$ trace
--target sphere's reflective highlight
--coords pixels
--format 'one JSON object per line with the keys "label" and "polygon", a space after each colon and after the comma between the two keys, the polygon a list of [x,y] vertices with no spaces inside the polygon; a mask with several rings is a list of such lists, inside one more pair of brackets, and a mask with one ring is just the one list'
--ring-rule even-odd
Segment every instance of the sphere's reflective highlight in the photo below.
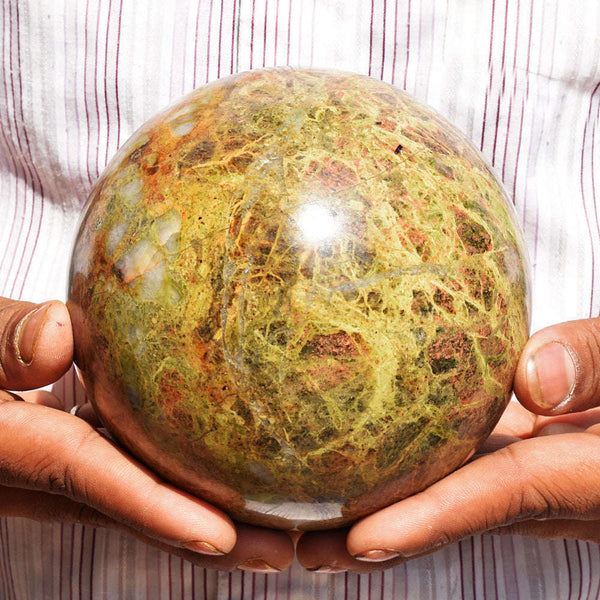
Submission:
{"label": "sphere's reflective highlight", "polygon": [[203,87],[141,128],[119,152],[95,186],[78,235],[73,256],[69,305],[76,335],[76,360],[97,411],[118,440],[164,477],[225,509],[236,519],[270,526],[310,528],[337,527],[419,490],[463,463],[492,429],[509,399],[516,361],[528,334],[528,271],[520,235],[502,189],[469,142],[444,120],[392,86],[359,75],[283,69],[244,73]]}

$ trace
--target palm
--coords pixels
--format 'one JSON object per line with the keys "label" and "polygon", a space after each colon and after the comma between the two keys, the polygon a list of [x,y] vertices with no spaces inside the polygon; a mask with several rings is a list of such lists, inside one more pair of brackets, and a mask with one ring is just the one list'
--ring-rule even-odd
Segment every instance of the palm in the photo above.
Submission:
{"label": "palm", "polygon": [[[553,417],[535,415],[514,401],[509,406],[495,429],[478,453],[470,462],[423,492],[382,510],[364,519],[348,532],[327,532],[304,535],[298,547],[298,557],[307,568],[321,567],[350,569],[363,572],[390,566],[411,557],[426,554],[442,546],[476,533],[517,534],[551,538],[571,538],[600,542],[600,408]],[[364,556],[372,548],[393,549],[402,547],[401,554],[387,561],[372,564],[357,560],[353,556]]]}

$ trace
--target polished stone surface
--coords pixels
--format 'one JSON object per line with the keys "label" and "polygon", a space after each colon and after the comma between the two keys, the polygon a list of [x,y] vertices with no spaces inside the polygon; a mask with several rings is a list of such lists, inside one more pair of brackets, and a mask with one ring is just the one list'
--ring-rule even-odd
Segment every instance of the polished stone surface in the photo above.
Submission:
{"label": "polished stone surface", "polygon": [[516,361],[528,335],[528,268],[521,238],[505,194],[472,145],[447,122],[399,90],[376,80],[351,74],[283,69],[249,72],[204,86],[142,127],[119,152],[94,188],[74,249],[69,306],[75,327],[78,364],[88,391],[102,419],[116,438],[161,475],[224,508],[236,519],[279,527],[319,528],[339,526],[423,488],[463,463],[493,428],[509,399]]}

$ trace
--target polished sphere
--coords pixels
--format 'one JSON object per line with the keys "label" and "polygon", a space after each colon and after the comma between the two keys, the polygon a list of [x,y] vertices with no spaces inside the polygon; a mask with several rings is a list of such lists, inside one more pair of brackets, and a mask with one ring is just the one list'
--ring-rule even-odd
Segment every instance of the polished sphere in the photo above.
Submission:
{"label": "polished sphere", "polygon": [[424,488],[462,464],[491,431],[509,400],[516,362],[528,335],[528,267],[520,234],[504,192],[473,146],[445,120],[395,87],[363,76],[315,70],[272,69],[238,74],[204,86],[144,125],[120,150],[94,188],[80,227],[72,259],[69,303],[76,339],[76,361],[96,410],[116,439],[164,478],[221,507],[235,519],[274,527],[312,529],[340,526]]}

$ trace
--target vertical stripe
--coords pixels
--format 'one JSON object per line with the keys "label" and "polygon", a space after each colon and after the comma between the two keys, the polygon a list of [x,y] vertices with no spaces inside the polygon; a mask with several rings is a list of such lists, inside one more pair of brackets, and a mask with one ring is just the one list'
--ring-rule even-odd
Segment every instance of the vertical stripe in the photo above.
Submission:
{"label": "vertical stripe", "polygon": [[[520,109],[521,111],[519,123],[519,131],[517,139],[517,148],[514,159],[515,167],[513,178],[512,194],[513,202],[516,195],[518,174],[521,163],[520,159],[523,140],[524,130],[525,108],[528,102],[530,89],[529,74],[531,62],[531,48],[533,28],[534,1],[531,0],[529,14],[529,21],[528,34],[526,38],[527,52],[525,74],[525,87],[523,93],[524,96],[521,102]],[[517,89],[517,72],[516,57],[518,53],[517,40],[517,36],[515,39],[515,62],[513,65],[515,75],[514,90],[516,95]],[[507,163],[507,158],[509,150],[508,141],[508,136],[507,134],[504,152],[505,157],[504,162]]]}
{"label": "vertical stripe", "polygon": [[493,58],[494,38],[494,28],[496,13],[496,0],[492,0],[491,25],[491,31],[488,58],[488,65],[489,81],[485,96],[483,118],[483,124],[480,148],[483,151],[485,144],[485,140],[486,128],[490,98],[491,89],[494,72]]}
{"label": "vertical stripe", "polygon": [[397,49],[398,47],[398,31],[399,27],[398,14],[398,8],[399,0],[395,0],[394,11],[394,15],[393,38],[394,39],[393,46],[393,54],[391,70],[392,75],[391,78],[391,83],[396,84],[395,78],[396,74]]}
{"label": "vertical stripe", "polygon": [[2,581],[6,582],[3,587],[10,596],[10,600],[17,600],[16,597],[15,587],[12,570],[12,560],[10,551],[6,519],[0,517],[0,548],[2,551],[2,562],[4,577]]}
{"label": "vertical stripe", "polygon": [[460,588],[461,592],[460,593],[461,597],[464,597],[465,591],[465,568],[464,564],[465,564],[463,553],[464,553],[464,542],[460,541],[458,545],[459,552],[460,576]]}
{"label": "vertical stripe", "polygon": [[224,12],[224,1],[226,0],[221,0],[220,4],[219,27],[219,33],[218,50],[217,55],[218,53],[217,72],[217,76],[220,78],[222,75],[222,65],[221,67],[222,59],[222,48],[223,34]]}
{"label": "vertical stripe", "polygon": [[[35,248],[39,232],[39,227],[43,214],[44,191],[31,154],[29,135],[25,126],[23,88],[21,65],[22,55],[20,6],[9,2],[8,23],[8,54],[10,99],[5,87],[5,99],[6,121],[9,125],[9,133],[17,139],[16,147],[10,137],[6,153],[18,157],[20,165],[15,174],[21,174],[23,178],[23,206],[21,213],[20,225],[11,229],[10,238],[20,249],[14,251],[8,266],[0,265],[9,277],[14,268],[13,284],[7,288],[6,295],[20,299],[24,283],[17,284],[21,277],[23,282],[29,270],[29,259]],[[42,194],[41,202],[36,202],[36,193]],[[12,108],[12,119],[8,112]],[[14,220],[15,225],[19,219]],[[38,204],[40,208],[36,211]]]}
{"label": "vertical stripe", "polygon": [[380,79],[384,79],[384,67],[386,60],[386,44],[387,22],[387,0],[383,0],[383,12],[382,35],[382,43],[381,62]]}
{"label": "vertical stripe", "polygon": [[[503,181],[506,181],[507,159],[508,146],[510,138],[512,121],[513,105],[517,88],[516,65],[516,61],[518,50],[518,34],[520,26],[521,8],[521,1],[517,0],[515,7],[516,13],[514,21],[515,29],[513,48],[513,63],[512,68],[513,82],[513,86],[508,97],[507,122],[505,133],[503,130],[505,141],[501,169],[501,176]],[[507,34],[508,18],[506,15],[505,24],[505,30],[504,41],[505,47],[508,46]],[[496,143],[498,140],[498,120],[497,118],[496,137]],[[506,73],[504,73],[504,84],[506,87]],[[508,16],[508,3],[507,5],[507,14]]]}
{"label": "vertical stripe", "polygon": [[575,542],[576,553],[578,565],[577,572],[577,588],[576,597],[581,598],[582,596],[582,563],[581,546],[579,542]]}
{"label": "vertical stripe", "polygon": [[121,146],[121,119],[119,93],[119,62],[121,46],[122,21],[123,17],[123,0],[119,0],[117,36],[115,47],[115,78],[114,76],[115,91],[116,130],[116,146],[117,148]]}
{"label": "vertical stripe", "polygon": [[263,41],[262,64],[262,68],[266,67],[267,38],[268,28],[268,15],[269,13],[268,0],[265,0],[265,10],[263,26]]}
{"label": "vertical stripe", "polygon": [[288,7],[288,12],[287,35],[287,43],[286,60],[285,64],[290,65],[291,40],[292,22],[292,0],[289,0]]}
{"label": "vertical stripe", "polygon": [[206,70],[206,76],[205,81],[208,81],[210,76],[210,61],[212,53],[211,50],[211,38],[213,19],[213,0],[210,0],[207,33],[206,37],[207,39],[207,47]]}
{"label": "vertical stripe", "polygon": [[565,539],[563,542],[564,547],[564,551],[567,565],[567,575],[566,573],[568,584],[568,593],[567,598],[570,599],[572,598],[572,567],[569,549]]}
{"label": "vertical stripe", "polygon": [[103,92],[104,108],[106,119],[106,135],[107,141],[105,149],[103,164],[108,164],[109,156],[111,129],[110,118],[110,112],[107,88],[107,82],[109,81],[108,74],[109,50],[110,24],[111,20],[110,15],[112,7],[112,0],[108,0],[108,14],[105,31],[103,64],[104,80]]}
{"label": "vertical stripe", "polygon": [[280,0],[276,0],[276,9],[275,14],[274,33],[273,48],[274,62],[274,66],[279,65],[278,58],[279,33],[279,28],[280,24],[279,20],[280,16]]}
{"label": "vertical stripe", "polygon": [[91,140],[91,123],[90,116],[91,110],[89,104],[89,100],[87,91],[89,86],[88,83],[88,63],[89,27],[87,26],[89,19],[89,0],[86,0],[85,16],[84,41],[85,55],[83,76],[84,98],[85,114],[86,138],[88,142],[87,151],[87,167],[88,183],[90,184],[94,181],[95,177],[90,171],[91,161],[90,153],[93,146],[90,142]]}
{"label": "vertical stripe", "polygon": [[370,30],[369,33],[369,52],[368,71],[368,75],[372,77],[373,66],[374,40],[374,24],[375,4],[375,0],[371,0]]}
{"label": "vertical stripe", "polygon": [[250,28],[251,26],[250,35],[250,69],[254,69],[254,54],[255,20],[256,4],[256,0],[252,0],[252,6],[251,19]]}
{"label": "vertical stripe", "polygon": [[[581,193],[583,200],[583,206],[587,227],[591,242],[591,286],[588,317],[597,316],[595,308],[595,287],[596,257],[594,241],[598,239],[597,235],[600,230],[595,190],[594,155],[596,126],[600,118],[600,83],[598,83],[591,94],[583,135],[581,156],[580,177]],[[589,207],[593,207],[595,231],[593,229],[591,211]],[[589,172],[588,182],[585,177]],[[585,167],[590,164],[589,170]]]}
{"label": "vertical stripe", "polygon": [[[28,275],[30,266],[30,256],[35,251],[38,241],[41,222],[43,217],[44,189],[32,156],[27,128],[23,125],[25,121],[21,63],[22,57],[20,16],[19,5],[15,4],[15,21],[17,57],[18,89],[18,117],[22,127],[15,126],[17,130],[21,130],[24,144],[24,148],[19,144],[19,148],[24,154],[24,159],[32,165],[28,170],[30,177],[29,183],[32,191],[31,218],[23,244],[23,251],[20,257],[16,275],[22,277],[22,284],[17,286],[17,276],[13,285],[9,292],[9,296],[13,298],[22,298],[23,287]],[[40,200],[36,201],[37,192],[41,196]],[[34,216],[37,206],[39,211],[37,217]]]}
{"label": "vertical stripe", "polygon": [[492,165],[496,167],[497,161],[496,155],[500,126],[500,117],[502,113],[501,108],[502,104],[502,100],[505,94],[506,82],[506,61],[507,39],[508,17],[509,3],[506,1],[503,22],[502,46],[500,70],[500,89],[497,95],[496,112],[496,116],[494,122],[493,133],[493,139],[491,157]]}
{"label": "vertical stripe", "polygon": [[594,574],[593,575],[595,579],[595,591],[593,590],[594,586],[590,584],[590,593],[588,594],[589,598],[600,598],[600,577],[599,572],[600,568],[600,564],[599,558],[600,552],[598,544],[588,543],[588,547],[591,555],[592,548],[595,556],[595,560],[590,567],[590,575]]}
{"label": "vertical stripe", "polygon": [[232,73],[237,72],[239,68],[239,57],[236,51],[239,47],[239,24],[238,20],[239,18],[239,3],[242,0],[234,0],[233,3],[232,31],[231,48],[231,65]]}
{"label": "vertical stripe", "polygon": [[[198,73],[197,75],[198,67],[198,48],[200,41],[200,29],[201,7],[201,2],[199,2],[197,6],[196,12],[195,27],[195,33],[194,37],[195,41],[194,47],[193,72],[192,80],[194,89],[198,86]],[[209,58],[207,58],[207,67],[209,63]]]}
{"label": "vertical stripe", "polygon": [[[0,154],[6,167],[7,172],[12,173],[20,180],[25,178],[19,177],[21,167],[17,163],[13,157],[16,156],[12,142],[10,131],[6,131],[5,127],[0,127],[0,135],[3,143],[4,151]],[[12,46],[10,42],[10,27],[11,19],[9,14],[7,17],[7,8],[5,3],[2,4],[2,66],[10,64],[11,60]],[[2,84],[3,92],[2,94],[4,101],[0,108],[4,107],[6,115],[3,119],[3,124],[6,124],[6,128],[10,129],[10,119],[8,114],[9,100],[7,74],[3,68],[2,72],[3,76]],[[15,225],[17,221],[18,193],[14,193],[15,201],[10,204],[11,214],[8,221],[11,225],[10,229],[7,235],[7,242],[15,239]],[[13,244],[7,243],[4,250],[0,259],[0,276],[4,273],[8,279],[8,270],[7,264],[9,252]],[[8,68],[12,77],[12,66]]]}

